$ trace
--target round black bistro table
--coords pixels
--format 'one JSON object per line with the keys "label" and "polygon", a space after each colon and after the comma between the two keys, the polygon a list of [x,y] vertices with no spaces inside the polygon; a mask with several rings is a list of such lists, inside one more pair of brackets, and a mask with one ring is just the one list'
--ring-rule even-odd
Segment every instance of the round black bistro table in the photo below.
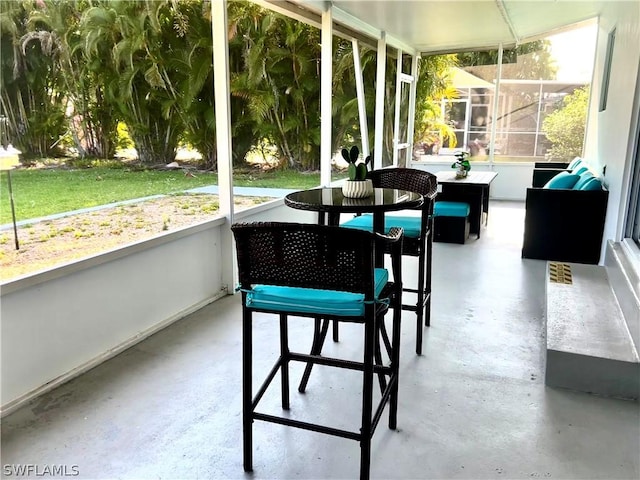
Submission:
{"label": "round black bistro table", "polygon": [[289,193],[285,198],[285,204],[292,208],[319,212],[319,224],[325,224],[325,214],[329,215],[326,224],[331,225],[339,225],[340,214],[347,213],[373,213],[373,225],[374,231],[384,233],[384,212],[419,208],[423,202],[423,195],[413,192],[393,189],[375,188],[372,196],[366,198],[356,199],[343,197],[341,187],[335,188],[319,188]]}
{"label": "round black bistro table", "polygon": [[[384,212],[418,208],[422,206],[424,200],[421,194],[409,191],[381,188],[374,188],[374,193],[370,197],[359,199],[347,198],[342,195],[342,188],[319,188],[291,193],[285,196],[285,204],[291,208],[318,212],[318,224],[325,224],[325,215],[329,215],[326,224],[338,226],[341,213],[373,213],[373,228],[375,232],[384,233]],[[375,259],[376,266],[382,267],[384,263],[382,250],[376,250]],[[338,326],[338,321],[333,321],[333,341],[339,341]]]}

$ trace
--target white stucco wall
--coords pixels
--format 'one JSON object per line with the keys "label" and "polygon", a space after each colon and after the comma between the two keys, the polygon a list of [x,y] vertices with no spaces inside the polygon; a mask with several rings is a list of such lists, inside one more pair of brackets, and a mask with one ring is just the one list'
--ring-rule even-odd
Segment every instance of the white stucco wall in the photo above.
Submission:
{"label": "white stucco wall", "polygon": [[[632,143],[637,140],[633,128],[639,106],[634,100],[639,83],[640,47],[640,1],[613,1],[604,3],[604,11],[599,20],[598,34],[592,91],[584,154],[594,171],[602,175],[604,166],[607,170],[603,178],[610,192],[604,236],[605,240],[610,239],[617,241],[621,240],[628,197],[628,186],[631,176],[632,154]],[[606,110],[599,112],[600,99],[606,55],[608,35],[612,28],[616,29],[615,45],[612,58]]]}

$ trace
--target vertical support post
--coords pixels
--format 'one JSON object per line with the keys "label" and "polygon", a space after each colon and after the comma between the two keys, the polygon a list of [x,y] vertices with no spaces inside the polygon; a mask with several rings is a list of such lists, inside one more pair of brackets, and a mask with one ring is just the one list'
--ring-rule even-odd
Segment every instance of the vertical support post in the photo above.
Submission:
{"label": "vertical support post", "polygon": [[358,103],[359,117],[361,137],[361,145],[363,158],[366,158],[370,152],[368,134],[367,116],[364,89],[363,74],[360,60],[359,49],[359,45],[357,40],[353,38],[352,43],[354,68],[355,74],[356,88]]}
{"label": "vertical support post", "polygon": [[382,31],[381,36],[377,43],[377,61],[376,84],[375,128],[374,145],[374,151],[373,168],[378,169],[382,168],[382,162],[384,114],[385,88],[386,58],[386,34]]}
{"label": "vertical support post", "polygon": [[494,99],[492,109],[492,121],[491,128],[489,156],[490,168],[493,169],[495,144],[496,138],[497,122],[500,88],[500,83],[502,71],[503,45],[501,42],[498,49],[497,71],[494,94]]}
{"label": "vertical support post", "polygon": [[538,105],[536,117],[536,131],[535,135],[533,157],[538,156],[538,140],[540,136],[541,120],[542,106],[543,86],[542,81],[539,86],[538,99]]}
{"label": "vertical support post", "polygon": [[399,48],[397,49],[396,72],[396,76],[395,83],[396,87],[395,98],[394,129],[393,140],[393,166],[398,166],[398,147],[401,142],[399,137],[400,121],[402,83],[401,79],[402,73],[402,61],[403,51]]}
{"label": "vertical support post", "polygon": [[470,142],[471,118],[471,88],[468,88],[467,99],[465,103],[465,120],[464,125],[463,148],[468,150],[470,146]]}
{"label": "vertical support post", "polygon": [[409,108],[408,117],[408,126],[407,141],[409,144],[406,154],[406,160],[405,165],[410,166],[413,154],[414,139],[415,121],[416,100],[418,77],[418,70],[419,54],[416,53],[412,55],[411,76],[413,80],[410,86]]}
{"label": "vertical support post", "polygon": [[[216,138],[218,165],[218,178],[220,214],[224,215],[229,226],[233,223],[234,214],[232,164],[232,148],[231,129],[229,63],[228,49],[227,0],[211,1],[212,34],[213,50],[215,114],[216,126]],[[234,291],[231,287],[236,283],[237,275],[235,261],[235,255],[224,255],[221,260],[222,276],[222,284],[226,286],[228,292]],[[230,229],[223,229],[221,243],[221,252],[234,252],[234,247],[232,233]]]}
{"label": "vertical support post", "polygon": [[331,2],[326,2],[327,8],[322,14],[321,45],[321,102],[320,109],[321,119],[320,174],[321,186],[326,187],[330,186],[331,180],[331,162],[333,153],[331,150],[332,138],[332,64],[333,60],[332,47],[333,34],[332,31],[333,23]]}

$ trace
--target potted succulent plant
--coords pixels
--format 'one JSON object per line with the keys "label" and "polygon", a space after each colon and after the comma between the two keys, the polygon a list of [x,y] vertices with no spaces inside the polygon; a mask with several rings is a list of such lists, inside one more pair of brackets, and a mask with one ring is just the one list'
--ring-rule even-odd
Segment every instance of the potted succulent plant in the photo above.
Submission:
{"label": "potted succulent plant", "polygon": [[456,178],[465,178],[470,170],[471,168],[469,157],[469,153],[465,151],[460,151],[453,154],[457,159],[451,166],[451,168],[456,168]]}
{"label": "potted succulent plant", "polygon": [[371,180],[367,178],[368,170],[368,166],[371,161],[370,155],[363,161],[358,161],[359,154],[359,150],[357,146],[352,146],[350,150],[343,148],[341,152],[344,159],[349,163],[348,170],[349,180],[345,181],[342,187],[343,195],[348,198],[365,198],[373,194],[373,186]]}

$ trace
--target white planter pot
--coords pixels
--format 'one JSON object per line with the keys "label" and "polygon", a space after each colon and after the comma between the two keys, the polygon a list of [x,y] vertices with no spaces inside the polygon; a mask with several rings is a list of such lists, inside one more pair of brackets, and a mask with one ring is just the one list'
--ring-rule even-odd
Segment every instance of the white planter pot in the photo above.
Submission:
{"label": "white planter pot", "polygon": [[463,167],[461,166],[457,168],[456,173],[456,178],[466,178],[468,173],[468,171]]}
{"label": "white planter pot", "polygon": [[372,195],[374,190],[371,180],[367,179],[368,180],[349,180],[345,181],[342,187],[342,192],[344,197],[349,198],[364,198],[368,197]]}

